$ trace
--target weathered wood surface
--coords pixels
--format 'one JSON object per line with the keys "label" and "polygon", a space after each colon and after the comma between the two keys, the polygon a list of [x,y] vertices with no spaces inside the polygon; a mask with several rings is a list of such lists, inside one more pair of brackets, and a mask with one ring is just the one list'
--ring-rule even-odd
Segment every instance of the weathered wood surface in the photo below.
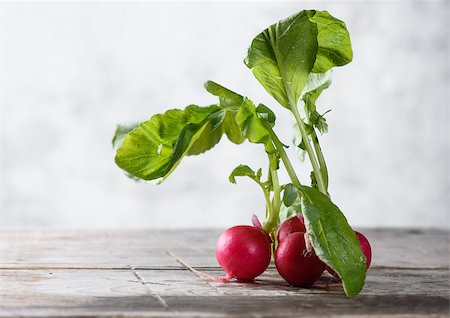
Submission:
{"label": "weathered wood surface", "polygon": [[342,316],[400,316],[449,317],[449,232],[443,231],[364,230],[373,246],[373,261],[363,292],[353,299],[346,298],[340,285],[325,274],[312,288],[305,289],[289,287],[277,274],[276,269],[272,266],[253,284],[221,283],[203,278],[195,269],[216,276],[222,275],[215,259],[215,243],[221,231],[209,230],[157,231],[146,230],[130,231],[4,231],[0,233],[0,317],[21,316],[29,317],[80,316],[173,317],[283,317],[312,316],[317,317]]}

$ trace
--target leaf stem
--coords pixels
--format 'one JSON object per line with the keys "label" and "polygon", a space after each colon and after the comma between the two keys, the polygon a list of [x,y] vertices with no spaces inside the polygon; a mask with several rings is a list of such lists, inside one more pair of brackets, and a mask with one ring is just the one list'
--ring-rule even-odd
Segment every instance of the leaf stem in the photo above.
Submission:
{"label": "leaf stem", "polygon": [[265,125],[268,131],[270,132],[271,138],[276,148],[280,155],[282,161],[293,184],[300,186],[301,184],[291,163],[284,149],[284,145],[283,144],[273,130],[269,125]]}
{"label": "leaf stem", "polygon": [[308,135],[306,131],[305,126],[296,106],[293,100],[292,95],[288,86],[286,86],[286,91],[289,99],[290,105],[290,109],[294,116],[297,123],[302,136],[306,150],[310,159],[311,164],[316,178],[319,190],[323,193],[328,196],[328,194],[322,174],[317,160],[313,149],[309,140]]}
{"label": "leaf stem", "polygon": [[264,223],[265,224],[267,223],[273,213],[273,210],[270,198],[270,194],[269,190],[265,187],[261,185],[264,195],[266,203],[266,219]]}
{"label": "leaf stem", "polygon": [[272,201],[270,206],[272,210],[265,222],[263,228],[268,233],[272,233],[277,227],[281,205],[281,187],[280,187],[278,175],[276,170],[269,166],[272,182],[273,188],[273,192],[274,192]]}
{"label": "leaf stem", "polygon": [[326,163],[320,145],[315,129],[313,127],[313,130],[311,134],[314,148],[317,155],[318,163],[319,161],[320,168],[323,178],[323,180],[325,184],[325,189],[328,190],[328,172]]}

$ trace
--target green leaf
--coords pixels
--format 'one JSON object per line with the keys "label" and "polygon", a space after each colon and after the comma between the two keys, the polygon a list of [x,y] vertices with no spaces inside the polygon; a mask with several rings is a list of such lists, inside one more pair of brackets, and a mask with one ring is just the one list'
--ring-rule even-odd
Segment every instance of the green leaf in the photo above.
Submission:
{"label": "green leaf", "polygon": [[332,81],[332,72],[331,70],[325,73],[310,73],[306,84],[301,94],[301,98],[305,104],[308,102],[314,104],[322,92],[322,91],[326,89],[331,85]]}
{"label": "green leaf", "polygon": [[[331,84],[332,74],[332,70],[325,73],[309,73],[308,80],[302,92],[301,99],[297,102],[297,107],[305,122],[305,126],[308,136],[312,131],[312,126],[318,129],[322,134],[327,132],[328,126],[324,117],[317,112],[315,102],[324,89],[328,88]],[[296,148],[298,156],[302,161],[305,155],[305,148],[301,133],[297,123],[293,120],[294,139],[293,141],[297,148]]]}
{"label": "green leaf", "polygon": [[347,64],[352,61],[353,55],[349,34],[344,22],[332,16],[326,11],[316,11],[314,15],[310,18],[311,21],[316,23],[318,31],[317,42],[318,40],[318,50],[316,60],[314,65],[313,72],[318,73],[326,72],[335,66],[342,66]]}
{"label": "green leaf", "polygon": [[291,217],[298,214],[301,214],[301,196],[297,195],[297,196],[293,204],[288,207],[282,201],[282,203],[280,211],[280,224]]}
{"label": "green leaf", "polygon": [[[116,149],[120,147],[127,134],[129,133],[138,127],[139,127],[140,123],[138,122],[133,122],[135,123],[127,124],[119,124],[117,125],[115,133],[113,137],[112,142],[113,149]],[[125,175],[134,181],[139,182],[141,181],[141,179],[132,175],[126,171]]]}
{"label": "green leaf", "polygon": [[321,134],[327,133],[328,131],[328,125],[324,116],[324,114],[320,114],[316,111],[310,115],[310,119],[315,128],[317,128]]}
{"label": "green leaf", "polygon": [[[316,101],[324,89],[328,88],[331,84],[332,75],[332,71],[329,71],[325,73],[309,73],[308,80],[301,94],[301,98],[297,104],[297,107],[304,120],[306,124],[314,124],[314,119],[310,118],[316,114],[320,116],[316,110]],[[295,129],[298,130],[298,127],[295,126]]]}
{"label": "green leaf", "polygon": [[250,68],[257,79],[268,92],[283,106],[289,108],[288,89],[294,100],[294,104],[298,101],[309,74],[313,68],[315,61],[318,48],[317,36],[318,32],[316,24],[309,19],[313,17],[315,11],[303,11],[271,26],[254,38],[248,51],[248,55],[244,63]]}
{"label": "green leaf", "polygon": [[274,127],[275,123],[276,117],[273,111],[268,107],[262,104],[260,104],[256,107],[256,111],[259,117],[265,120],[270,126],[270,127]]}
{"label": "green leaf", "polygon": [[[217,122],[214,115],[218,114],[222,114],[225,116],[226,111],[218,111],[211,116],[208,123],[201,128],[197,130],[198,126],[196,125],[193,126],[193,131],[189,133],[189,129],[186,129],[187,135],[185,136],[180,135],[179,139],[180,138],[184,138],[186,144],[179,149],[180,152],[178,157],[174,155],[174,160],[180,160],[184,155],[184,151],[187,156],[194,155],[199,155],[212,148],[219,142],[223,134],[221,125],[224,121]],[[194,137],[194,134],[198,134]]]}
{"label": "green leaf", "polygon": [[308,76],[307,82],[301,94],[302,98],[306,95],[309,94],[315,97],[314,101],[315,101],[322,91],[330,86],[332,82],[332,73],[333,75],[332,69],[328,71],[323,73],[317,73],[311,72]]}
{"label": "green leaf", "polygon": [[215,105],[207,107],[201,107],[192,105],[183,110],[173,109],[168,111],[163,114],[154,115],[149,121],[144,122],[137,128],[128,133],[121,146],[117,151],[115,160],[117,165],[132,175],[145,180],[152,180],[162,178],[166,178],[175,168],[185,154],[199,154],[213,147],[220,139],[220,130],[213,134],[212,124],[214,120],[212,115],[222,110],[219,106]]}
{"label": "green leaf", "polygon": [[117,149],[122,143],[126,135],[138,127],[140,123],[138,122],[133,122],[135,123],[127,124],[119,124],[117,125],[115,133],[112,140],[112,145],[114,149]]}
{"label": "green leaf", "polygon": [[272,154],[276,151],[271,139],[270,132],[264,125],[265,116],[259,117],[256,108],[251,100],[245,99],[243,104],[236,115],[236,122],[240,127],[243,134],[250,142],[255,143],[260,143],[264,144],[267,153]]}
{"label": "green leaf", "polygon": [[227,110],[222,127],[223,131],[226,135],[228,139],[232,142],[236,144],[240,144],[244,142],[246,138],[243,134],[240,127],[239,126],[236,121],[236,112],[228,111]]}
{"label": "green leaf", "polygon": [[[328,88],[331,84],[331,71],[327,71],[329,72],[319,74],[315,73],[311,73],[308,78],[308,81],[302,93],[301,99],[303,103],[299,102],[297,106],[299,107],[299,111],[307,114],[306,118],[307,118],[306,122],[311,125],[317,128],[322,134],[327,132],[328,126],[324,117],[325,116],[319,114],[316,109],[316,101],[324,89]],[[305,109],[301,109],[302,106]]]}
{"label": "green leaf", "polygon": [[209,116],[209,120],[211,125],[211,129],[214,130],[221,126],[224,121],[226,114],[227,111],[225,110],[222,110],[215,112]]}
{"label": "green leaf", "polygon": [[[265,150],[269,155],[270,165],[272,168],[277,170],[279,166],[280,157],[272,141],[271,134],[268,128],[274,124],[275,120],[275,116],[271,110],[266,106],[263,105],[259,107],[259,111],[254,105],[252,101],[246,98],[236,115],[236,121],[245,137],[251,142],[264,144]],[[272,123],[268,121],[272,119]]]}
{"label": "green leaf", "polygon": [[235,168],[232,172],[229,177],[229,181],[232,183],[236,184],[235,176],[236,177],[241,177],[245,176],[249,177],[255,181],[259,184],[261,184],[261,183],[260,179],[262,174],[262,170],[260,169],[256,172],[246,165],[239,165],[239,166]]}
{"label": "green leaf", "polygon": [[285,186],[283,194],[283,204],[287,207],[288,207],[292,206],[297,198],[298,194],[298,191],[296,186],[290,183]]}
{"label": "green leaf", "polygon": [[210,93],[215,96],[219,97],[220,104],[222,108],[226,109],[225,115],[223,119],[223,131],[227,136],[230,141],[236,144],[240,144],[246,140],[245,136],[243,136],[242,132],[239,126],[236,122],[235,116],[240,107],[244,100],[244,97],[230,90],[219,84],[212,81],[207,81],[204,85],[205,89]]}
{"label": "green leaf", "polygon": [[[265,105],[259,104],[256,108],[251,100],[219,84],[212,81],[208,81],[204,85],[207,91],[214,95],[219,97],[221,101],[221,105],[231,113],[237,111],[234,118],[229,117],[224,127],[228,136],[231,141],[235,140],[241,142],[246,139],[253,143],[261,143],[265,145],[266,152],[270,154],[275,154],[271,158],[273,165],[278,168],[278,158],[270,136],[270,131],[266,128],[275,126],[276,117],[273,111]],[[228,107],[236,107],[230,110]]]}
{"label": "green leaf", "polygon": [[359,242],[344,216],[337,206],[333,204],[329,198],[318,190],[307,186],[300,186],[298,190],[302,193],[301,205],[307,231],[315,252],[320,259],[338,273],[342,281],[347,296],[352,297],[358,294],[363,289],[366,272],[365,257],[360,246]]}
{"label": "green leaf", "polygon": [[218,96],[220,99],[220,104],[222,107],[233,106],[239,106],[243,103],[244,99],[243,96],[240,95],[212,81],[207,81],[204,85],[205,89],[210,93],[213,95]]}
{"label": "green leaf", "polygon": [[272,167],[278,169],[279,161],[279,156],[273,144],[267,127],[273,126],[276,118],[273,112],[266,106],[261,104],[257,107],[248,99],[216,83],[210,81],[205,84],[207,90],[221,99],[223,107],[216,105],[201,107],[192,105],[183,110],[176,109],[170,110],[163,114],[156,115],[133,130],[129,131],[121,146],[116,153],[116,164],[133,176],[145,180],[153,180],[157,179],[164,180],[178,165],[185,155],[198,155],[214,147],[220,140],[223,134],[226,134],[229,140],[237,144],[242,143],[246,138],[251,142],[264,144],[266,152],[270,154],[270,162]]}
{"label": "green leaf", "polygon": [[[289,104],[296,104],[304,92],[305,86],[310,79],[310,73],[325,73],[335,66],[342,66],[352,61],[352,51],[350,39],[345,23],[335,18],[325,11],[305,10],[271,26],[254,38],[248,51],[248,55],[244,62],[252,71],[254,75],[267,91],[283,106],[289,108]],[[293,100],[289,102],[289,95]]]}

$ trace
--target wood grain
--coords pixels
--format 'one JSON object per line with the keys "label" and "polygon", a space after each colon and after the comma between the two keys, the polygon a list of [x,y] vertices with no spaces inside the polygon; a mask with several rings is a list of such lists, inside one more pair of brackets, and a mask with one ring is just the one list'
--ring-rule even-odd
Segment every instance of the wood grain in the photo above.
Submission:
{"label": "wood grain", "polygon": [[449,313],[449,233],[444,231],[382,230],[364,230],[373,246],[373,265],[369,271],[363,293],[352,299],[345,298],[341,284],[326,274],[309,289],[289,287],[279,276],[273,265],[252,284],[222,283],[206,278],[205,274],[217,277],[223,275],[215,260],[214,245],[220,231],[208,230],[160,231],[140,230],[135,231],[3,231],[0,235],[0,317],[20,316],[27,317],[52,317],[61,316],[80,317],[95,316],[110,317],[114,316],[135,317],[285,317],[306,316],[310,317],[347,316],[400,316],[447,317]]}

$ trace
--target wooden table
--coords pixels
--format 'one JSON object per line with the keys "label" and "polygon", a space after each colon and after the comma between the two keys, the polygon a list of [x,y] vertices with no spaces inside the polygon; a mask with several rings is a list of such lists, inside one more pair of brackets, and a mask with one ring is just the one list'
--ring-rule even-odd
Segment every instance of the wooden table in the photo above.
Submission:
{"label": "wooden table", "polygon": [[363,231],[371,241],[374,255],[363,292],[353,299],[346,298],[340,285],[334,282],[326,286],[330,278],[324,275],[311,289],[289,287],[277,274],[276,269],[272,266],[253,284],[221,283],[203,278],[195,270],[218,276],[222,275],[215,259],[215,243],[220,233],[216,230],[195,230],[73,231],[8,231],[0,232],[0,317],[20,316],[33,317],[72,316],[181,317],[233,317],[364,316],[399,316],[449,317],[449,233],[445,231],[385,230],[369,230]]}

